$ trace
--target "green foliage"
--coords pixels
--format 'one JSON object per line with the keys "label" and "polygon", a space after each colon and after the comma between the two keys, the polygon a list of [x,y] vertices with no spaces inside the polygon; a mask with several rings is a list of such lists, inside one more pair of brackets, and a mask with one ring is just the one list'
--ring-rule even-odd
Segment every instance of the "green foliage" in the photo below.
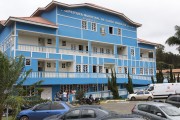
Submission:
{"label": "green foliage", "polygon": [[81,90],[80,90],[78,91],[77,91],[75,95],[76,99],[76,100],[80,100],[85,96],[85,92]]}
{"label": "green foliage", "polygon": [[177,80],[178,84],[180,82],[180,78],[178,73]]}
{"label": "green foliage", "polygon": [[170,66],[170,74],[169,72],[170,76],[170,83],[175,83],[172,71],[172,66]]}
{"label": "green foliage", "polygon": [[128,83],[125,85],[128,92],[130,94],[134,93],[133,87],[133,83],[131,78],[129,74],[129,70],[128,73]]}
{"label": "green foliage", "polygon": [[[119,94],[117,84],[116,72],[113,72],[112,68],[111,71],[111,78],[108,78],[108,89],[110,89],[113,95],[113,99],[119,99]],[[114,71],[115,71],[115,70],[114,69]]]}
{"label": "green foliage", "polygon": [[157,83],[163,83],[164,79],[163,72],[162,74],[162,69],[163,63],[159,62],[157,65],[158,72],[156,74]]}
{"label": "green foliage", "polygon": [[170,46],[178,46],[177,49],[179,52],[180,54],[180,26],[177,26],[176,24],[175,28],[176,34],[175,32],[174,36],[169,37],[166,41],[165,43],[169,45]]}

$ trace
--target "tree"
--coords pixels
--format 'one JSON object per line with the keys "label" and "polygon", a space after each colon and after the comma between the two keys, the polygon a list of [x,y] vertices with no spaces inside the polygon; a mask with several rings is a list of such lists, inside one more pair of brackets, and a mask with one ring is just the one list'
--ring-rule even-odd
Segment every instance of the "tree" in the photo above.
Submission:
{"label": "tree", "polygon": [[113,99],[119,99],[119,94],[117,85],[117,81],[115,69],[113,73],[113,71],[111,68],[111,78],[108,78],[108,85],[113,95]]}
{"label": "tree", "polygon": [[169,37],[166,41],[167,42],[164,42],[170,46],[174,46],[174,45],[178,46],[177,49],[179,52],[180,54],[180,26],[177,26],[176,24],[175,28],[176,34],[175,32],[174,36]]}
{"label": "tree", "polygon": [[177,80],[178,84],[180,82],[180,78],[178,73]]}
{"label": "tree", "polygon": [[128,83],[126,84],[126,88],[129,94],[130,94],[134,93],[132,80],[129,74],[129,70],[128,72]]}
{"label": "tree", "polygon": [[[19,85],[19,83],[23,83],[31,71],[32,70],[26,71],[25,72],[24,65],[24,58],[23,56],[19,56],[19,57],[14,59],[9,57],[1,52],[0,53],[0,85],[0,116],[2,116],[3,114],[3,113],[4,108],[5,110],[7,99],[8,101],[14,91],[12,89],[15,84]],[[15,104],[13,101],[14,105],[15,105],[19,104],[15,102]],[[18,99],[20,102],[24,101],[19,99]],[[1,120],[2,118],[0,117],[0,119]],[[13,100],[12,98],[11,100]]]}
{"label": "tree", "polygon": [[152,75],[151,78],[152,84],[155,84],[154,77]]}
{"label": "tree", "polygon": [[160,61],[157,65],[158,72],[156,74],[157,83],[163,83],[164,79],[164,77],[162,71],[162,63]]}
{"label": "tree", "polygon": [[175,82],[172,71],[172,66],[170,64],[170,74],[169,72],[170,78],[170,83],[175,83]]}

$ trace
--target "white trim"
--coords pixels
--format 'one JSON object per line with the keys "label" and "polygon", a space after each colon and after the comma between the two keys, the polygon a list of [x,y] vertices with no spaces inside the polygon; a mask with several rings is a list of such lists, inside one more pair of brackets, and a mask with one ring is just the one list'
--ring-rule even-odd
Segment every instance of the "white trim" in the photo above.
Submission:
{"label": "white trim", "polygon": [[34,33],[42,34],[46,35],[50,35],[56,37],[56,34],[52,34],[40,32],[33,31],[21,29],[17,29],[17,30],[22,31]]}
{"label": "white trim", "polygon": [[[83,28],[72,26],[64,24],[59,24],[58,22],[58,25],[63,26],[65,26],[78,29],[81,29]],[[84,30],[89,30],[87,29],[82,29]]]}
{"label": "white trim", "polygon": [[53,1],[44,8],[40,8],[35,11],[31,16],[31,17],[35,15],[39,10],[45,10],[53,4],[54,4],[67,7],[71,8],[78,7],[88,7],[93,8],[107,12],[113,14],[117,15],[119,17],[123,17],[125,20],[126,21],[130,23],[130,25],[131,23],[133,27],[139,27],[142,25],[140,24],[135,22],[130,19],[122,13],[116,11],[103,7],[92,4],[87,3],[77,4],[65,4],[60,2],[54,1]]}

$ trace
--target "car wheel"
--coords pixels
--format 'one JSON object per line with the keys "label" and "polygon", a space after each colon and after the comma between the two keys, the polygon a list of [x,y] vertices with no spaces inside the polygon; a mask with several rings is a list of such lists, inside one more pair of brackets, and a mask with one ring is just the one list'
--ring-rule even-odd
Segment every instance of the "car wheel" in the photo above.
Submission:
{"label": "car wheel", "polygon": [[148,97],[148,101],[152,101],[152,97]]}
{"label": "car wheel", "polygon": [[131,101],[135,101],[136,99],[137,98],[133,97],[132,96]]}
{"label": "car wheel", "polygon": [[19,119],[22,120],[28,120],[30,119],[26,116],[23,116]]}

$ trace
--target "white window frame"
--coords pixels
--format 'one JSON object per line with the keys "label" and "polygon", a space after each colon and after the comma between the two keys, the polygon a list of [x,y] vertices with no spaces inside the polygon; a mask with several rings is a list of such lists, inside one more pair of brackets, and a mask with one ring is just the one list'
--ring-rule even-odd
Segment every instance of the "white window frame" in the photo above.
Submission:
{"label": "white window frame", "polygon": [[88,73],[88,65],[83,65],[83,71],[84,73]]}
{"label": "white window frame", "polygon": [[117,35],[120,36],[122,35],[122,31],[119,27],[117,30]]}
{"label": "white window frame", "polygon": [[[31,66],[31,59],[25,59],[25,65],[27,66]],[[29,64],[27,64],[27,60],[29,60]]]}
{"label": "white window frame", "polygon": [[[84,29],[87,30],[88,28],[88,22],[86,20],[82,20],[81,24],[83,25],[81,26],[83,30]],[[85,23],[85,24],[84,25],[84,23]]]}
{"label": "white window frame", "polygon": [[97,30],[97,23],[93,22],[91,22],[91,30],[96,32]]}
{"label": "white window frame", "polygon": [[81,72],[81,66],[82,65],[78,64],[76,66],[76,72],[79,73]]}
{"label": "white window frame", "polygon": [[66,63],[62,63],[61,69],[62,68],[66,68]]}
{"label": "white window frame", "polygon": [[101,26],[100,29],[101,36],[102,35],[106,35],[106,33],[105,26]]}

